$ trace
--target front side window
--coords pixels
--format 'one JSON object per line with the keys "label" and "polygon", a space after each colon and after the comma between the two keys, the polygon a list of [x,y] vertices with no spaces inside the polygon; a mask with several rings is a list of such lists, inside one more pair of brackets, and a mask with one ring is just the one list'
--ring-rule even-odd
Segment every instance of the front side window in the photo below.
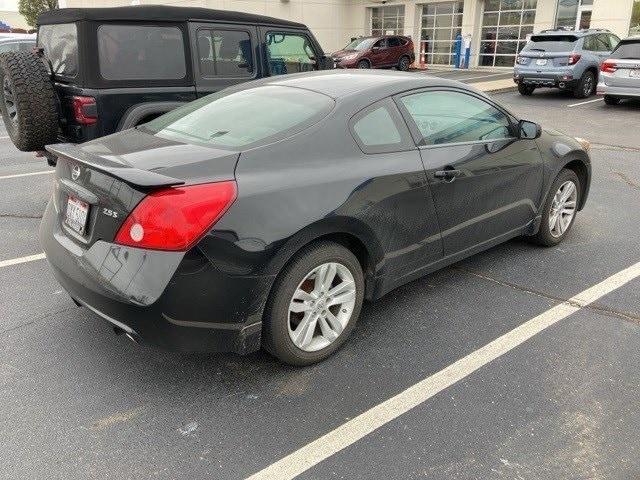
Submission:
{"label": "front side window", "polygon": [[302,130],[322,119],[330,112],[334,105],[334,101],[326,95],[302,89],[280,86],[263,86],[231,93],[219,92],[202,98],[178,108],[138,128],[161,137],[185,143],[191,143],[208,146],[234,149],[280,139]]}
{"label": "front side window", "polygon": [[43,48],[45,58],[51,66],[53,74],[74,77],[78,72],[78,48],[77,29],[74,23],[63,24],[43,25],[38,28],[37,46]]}
{"label": "front side window", "polygon": [[316,63],[316,55],[308,39],[305,35],[289,33],[267,33],[266,40],[267,53],[271,74],[276,75],[303,72],[314,70]]}
{"label": "front side window", "polygon": [[421,145],[435,145],[453,143],[496,140],[510,138],[510,121],[506,115],[488,103],[474,96],[452,91],[429,91],[405,96],[400,100],[413,120],[422,138]]}
{"label": "front side window", "polygon": [[206,77],[253,77],[253,59],[250,35],[243,31],[219,30],[199,30],[197,44],[200,68],[202,75]]}
{"label": "front side window", "polygon": [[179,28],[173,27],[135,25],[101,25],[98,30],[98,51],[100,74],[105,80],[178,80],[186,77],[186,65],[183,34]]}

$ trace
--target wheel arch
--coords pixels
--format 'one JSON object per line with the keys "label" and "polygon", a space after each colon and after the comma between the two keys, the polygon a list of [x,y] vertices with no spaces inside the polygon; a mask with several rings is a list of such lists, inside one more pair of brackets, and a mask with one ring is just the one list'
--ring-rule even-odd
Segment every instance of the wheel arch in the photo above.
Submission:
{"label": "wheel arch", "polygon": [[591,170],[590,165],[583,158],[575,158],[571,159],[566,159],[561,169],[568,169],[573,171],[578,177],[582,191],[580,197],[580,202],[578,206],[578,211],[582,210],[586,202],[589,191],[591,176]]}
{"label": "wheel arch", "polygon": [[290,262],[298,252],[309,245],[321,241],[332,241],[343,246],[352,252],[358,260],[362,268],[365,281],[365,298],[372,298],[378,273],[384,258],[383,248],[373,232],[365,223],[355,218],[336,216],[319,221],[306,227],[292,236],[280,248],[269,264],[268,270],[278,275],[286,264]]}
{"label": "wheel arch", "polygon": [[139,124],[142,120],[163,114],[185,104],[187,102],[180,102],[169,101],[165,102],[152,102],[134,105],[129,108],[123,115],[115,131],[119,131],[134,127]]}

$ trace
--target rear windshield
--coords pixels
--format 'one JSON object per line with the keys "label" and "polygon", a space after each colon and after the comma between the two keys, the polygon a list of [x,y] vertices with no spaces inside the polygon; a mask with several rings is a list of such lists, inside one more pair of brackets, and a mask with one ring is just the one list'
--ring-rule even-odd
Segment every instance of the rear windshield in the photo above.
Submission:
{"label": "rear windshield", "polygon": [[567,52],[573,50],[577,41],[577,37],[569,35],[558,35],[550,36],[552,35],[537,36],[533,35],[522,51],[562,52]]}
{"label": "rear windshield", "polygon": [[621,42],[612,54],[610,58],[621,59],[640,59],[640,40],[639,41],[627,42]]}
{"label": "rear windshield", "polygon": [[184,44],[182,32],[179,28],[171,26],[113,25],[101,25],[98,30],[98,52],[100,71],[101,76],[107,80],[178,80],[186,77],[186,66]]}
{"label": "rear windshield", "polygon": [[44,49],[44,54],[54,74],[72,77],[76,76],[78,69],[78,52],[77,29],[74,23],[63,24],[43,25],[39,27],[37,41],[38,46]]}
{"label": "rear windshield", "polygon": [[228,94],[220,92],[204,97],[170,112],[139,127],[142,130],[170,140],[224,148],[237,148],[280,139],[299,131],[315,123],[326,116],[334,106],[334,102],[330,97],[312,91],[280,86],[262,86]]}

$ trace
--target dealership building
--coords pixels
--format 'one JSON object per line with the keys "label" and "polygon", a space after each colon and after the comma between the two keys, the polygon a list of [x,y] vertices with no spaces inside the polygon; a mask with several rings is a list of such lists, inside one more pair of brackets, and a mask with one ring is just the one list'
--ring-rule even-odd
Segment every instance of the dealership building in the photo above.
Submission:
{"label": "dealership building", "polygon": [[298,21],[308,25],[328,53],[345,46],[352,37],[387,34],[412,36],[418,52],[423,48],[427,65],[451,65],[453,58],[452,49],[457,35],[470,36],[471,66],[504,67],[513,65],[517,52],[523,47],[529,34],[560,26],[568,28],[606,28],[622,38],[637,30],[640,0],[456,0],[452,1],[426,0],[244,0],[177,0],[173,1],[123,0],[59,0],[60,7],[88,7],[161,3],[171,5],[194,6],[250,12]]}

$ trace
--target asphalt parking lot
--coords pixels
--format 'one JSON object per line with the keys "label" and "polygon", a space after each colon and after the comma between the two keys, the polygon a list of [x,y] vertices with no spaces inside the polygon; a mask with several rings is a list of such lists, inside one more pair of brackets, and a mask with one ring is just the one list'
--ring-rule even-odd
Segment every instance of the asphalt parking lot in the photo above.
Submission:
{"label": "asphalt parking lot", "polygon": [[273,478],[350,479],[473,478],[640,479],[640,266],[640,103],[609,107],[596,97],[583,102],[556,91],[540,91],[527,98],[511,92],[494,96],[517,115],[592,141],[593,181],[589,200],[564,244],[547,250],[517,239],[393,291],[380,302],[366,305],[354,335],[338,353],[321,364],[302,369],[281,366],[264,352],[246,356],[168,353],[132,344],[86,310],[75,306],[54,280],[44,259],[24,259],[41,252],[37,238],[38,223],[51,189],[51,176],[43,160],[16,151],[0,129],[0,298],[0,479],[167,478],[211,479]]}

